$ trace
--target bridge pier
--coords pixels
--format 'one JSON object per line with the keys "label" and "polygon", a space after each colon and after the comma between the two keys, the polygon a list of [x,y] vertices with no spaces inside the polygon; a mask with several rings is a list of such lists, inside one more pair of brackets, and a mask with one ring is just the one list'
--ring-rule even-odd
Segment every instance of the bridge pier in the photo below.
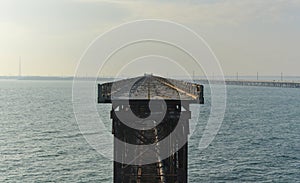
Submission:
{"label": "bridge pier", "polygon": [[204,104],[203,90],[203,86],[198,84],[150,75],[122,80],[98,85],[98,103],[112,103],[111,115],[112,123],[112,132],[114,136],[114,183],[188,183],[188,147],[189,119],[191,119],[191,112],[189,108],[189,104]]}
{"label": "bridge pier", "polygon": [[[125,143],[120,143],[114,142],[114,159],[121,160],[124,162],[114,161],[114,183],[130,183],[134,182],[139,183],[176,183],[186,183],[188,178],[187,173],[188,160],[187,156],[188,152],[188,144],[187,140],[189,132],[189,119],[191,118],[191,114],[189,110],[189,105],[184,105],[184,111],[182,111],[183,107],[179,101],[166,101],[158,100],[156,106],[165,101],[167,107],[165,115],[163,119],[157,126],[145,130],[132,128],[126,125],[129,121],[124,122],[118,118],[118,113],[124,113],[130,108],[137,116],[144,117],[148,116],[149,108],[149,100],[141,101],[138,100],[130,102],[130,107],[128,104],[120,102],[113,104],[111,115],[113,126],[112,132],[116,138]],[[135,149],[130,149],[126,147],[126,143],[138,145],[145,145],[154,144],[154,149],[144,149],[139,146]],[[181,132],[170,138],[168,138],[168,143],[160,144],[158,143],[173,132],[177,125],[178,125],[176,132]],[[153,156],[154,152],[157,157],[157,162],[149,164],[144,164],[147,160],[147,156]],[[171,156],[164,159],[160,159],[160,152],[168,152]],[[142,121],[131,121],[131,124],[139,123]],[[156,119],[147,119],[148,123],[153,120],[154,124]],[[125,163],[133,159],[135,161],[130,164]],[[186,142],[181,148],[179,142]],[[179,117],[182,122],[179,124]]]}

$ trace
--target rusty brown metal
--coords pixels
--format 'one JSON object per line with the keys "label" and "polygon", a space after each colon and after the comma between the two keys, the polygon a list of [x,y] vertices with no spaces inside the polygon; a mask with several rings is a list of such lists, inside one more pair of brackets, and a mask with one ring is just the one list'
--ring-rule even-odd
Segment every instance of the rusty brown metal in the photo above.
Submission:
{"label": "rusty brown metal", "polygon": [[[191,113],[189,109],[189,104],[194,103],[200,104],[204,102],[203,95],[203,86],[198,84],[185,82],[184,81],[169,79],[151,75],[144,75],[146,76],[122,80],[112,83],[105,83],[98,86],[98,103],[112,103],[111,120],[112,118],[112,132],[115,137],[114,144],[114,158],[120,160],[125,160],[134,156],[135,164],[128,164],[122,161],[114,161],[114,183],[186,183],[188,179],[187,169],[188,163],[188,144],[187,140],[189,132],[189,120],[191,117]],[[154,126],[147,129],[135,129],[128,126],[128,122],[137,125],[143,121],[135,121],[129,117],[126,118],[129,107],[135,115],[141,119],[148,118],[152,112],[151,119],[146,122]],[[135,150],[130,149],[125,145],[117,145],[116,139],[123,142],[128,144],[143,145],[154,144],[152,149],[145,149],[144,146],[137,146]],[[158,159],[153,163],[145,164],[145,159],[153,155]],[[156,115],[160,115],[160,112],[165,110],[165,113],[159,124],[155,125],[157,120]],[[162,151],[167,151],[171,156],[162,159],[160,156]],[[173,138],[168,138],[175,128],[179,131]],[[152,111],[149,108],[149,101],[154,101]],[[167,143],[159,143],[167,137]],[[179,141],[184,141],[183,146],[179,146]],[[184,122],[179,123],[179,119]],[[126,116],[121,119],[120,116]]]}

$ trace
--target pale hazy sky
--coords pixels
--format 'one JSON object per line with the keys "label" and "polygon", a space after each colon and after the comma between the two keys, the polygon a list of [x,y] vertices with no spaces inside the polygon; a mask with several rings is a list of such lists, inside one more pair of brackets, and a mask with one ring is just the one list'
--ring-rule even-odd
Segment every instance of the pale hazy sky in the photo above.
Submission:
{"label": "pale hazy sky", "polygon": [[125,22],[140,19],[164,19],[174,21],[190,27],[203,37],[211,47],[221,63],[225,75],[234,75],[237,71],[242,75],[255,75],[257,71],[263,75],[278,75],[283,72],[287,75],[300,75],[300,0],[227,0],[163,1],[84,0],[0,0],[0,75],[18,75],[19,55],[22,60],[22,75],[73,75],[78,61],[80,57],[88,46],[97,36],[113,27]]}

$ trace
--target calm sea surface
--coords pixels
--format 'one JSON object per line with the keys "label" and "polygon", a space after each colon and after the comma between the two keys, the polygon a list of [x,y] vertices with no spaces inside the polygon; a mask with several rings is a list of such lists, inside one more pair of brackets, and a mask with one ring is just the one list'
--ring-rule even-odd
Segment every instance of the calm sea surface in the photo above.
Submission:
{"label": "calm sea surface", "polygon": [[[206,92],[206,104],[201,106],[200,117],[194,133],[191,137],[189,145],[189,182],[295,182],[300,182],[300,89],[230,86],[229,86],[227,90],[228,97],[226,113],[221,129],[212,144],[205,150],[199,151],[197,147],[207,120],[210,109],[209,91]],[[79,130],[73,113],[72,102],[72,81],[15,81],[1,80],[0,85],[0,182],[112,182],[112,162],[96,152],[85,140]],[[106,105],[98,111],[105,113],[110,110],[110,106]],[[107,117],[106,126],[110,129],[110,121]]]}

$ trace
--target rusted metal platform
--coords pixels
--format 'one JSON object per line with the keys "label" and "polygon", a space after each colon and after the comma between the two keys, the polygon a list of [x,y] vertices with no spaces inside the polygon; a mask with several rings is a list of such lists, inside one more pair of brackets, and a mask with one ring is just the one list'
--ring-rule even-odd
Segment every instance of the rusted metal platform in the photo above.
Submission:
{"label": "rusted metal platform", "polygon": [[[187,174],[187,161],[188,145],[187,140],[189,132],[189,121],[191,114],[189,107],[190,103],[200,104],[204,103],[203,92],[203,85],[149,75],[108,83],[98,84],[98,103],[112,103],[112,109],[111,113],[112,123],[112,132],[118,140],[114,140],[114,183],[186,183],[188,179]],[[129,148],[127,144],[137,145],[135,149]],[[130,116],[129,111],[133,113],[135,117]],[[152,145],[148,150],[145,145]],[[162,156],[167,152],[167,157]],[[155,161],[147,162],[151,159]]]}

